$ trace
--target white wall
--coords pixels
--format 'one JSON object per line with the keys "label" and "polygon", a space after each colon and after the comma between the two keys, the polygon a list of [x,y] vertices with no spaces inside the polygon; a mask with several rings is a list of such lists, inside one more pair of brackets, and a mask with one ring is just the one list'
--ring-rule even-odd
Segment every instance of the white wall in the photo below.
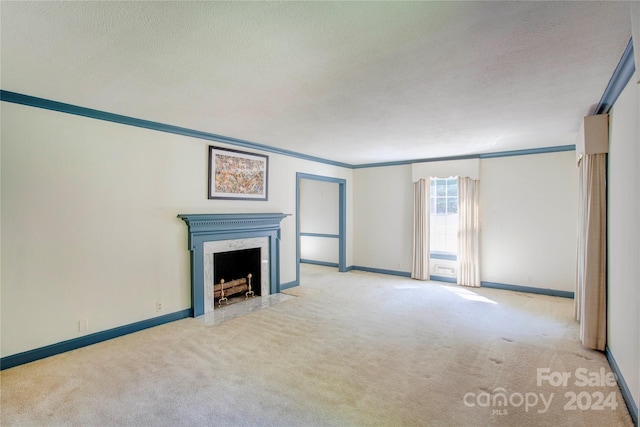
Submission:
{"label": "white wall", "polygon": [[[268,202],[207,200],[207,147],[217,143],[2,102],[1,162],[2,202],[2,302],[1,313],[2,357],[185,309],[190,308],[190,280],[187,226],[175,216],[184,213],[277,212],[295,214],[296,171],[347,179],[347,263],[353,262],[352,170],[269,153],[269,198]],[[293,216],[282,220],[281,263],[281,283],[296,281],[296,249],[295,220]],[[88,320],[88,331],[78,332],[78,320]],[[163,312],[156,312],[156,302],[163,302]]]}
{"label": "white wall", "polygon": [[574,151],[543,154],[483,159],[481,163],[480,195],[481,235],[481,281],[567,291],[574,291],[576,258],[577,214],[577,171]]}
{"label": "white wall", "polygon": [[358,169],[354,170],[354,216],[357,220],[354,225],[354,264],[357,266],[405,272],[410,272],[412,265],[412,243],[413,188],[411,180],[411,165],[403,165]]}
{"label": "white wall", "polygon": [[640,329],[640,136],[640,87],[637,83],[639,76],[637,72],[617,100],[610,114],[610,147],[608,159],[608,331],[607,344],[622,373],[637,406],[640,406],[640,337],[637,333]]}
{"label": "white wall", "polygon": [[301,259],[307,261],[315,261],[333,264],[339,264],[339,239],[335,238],[308,236],[301,236],[300,243]]}
{"label": "white wall", "polygon": [[[573,292],[575,271],[577,200],[577,170],[573,151],[484,159],[480,160],[481,250],[481,280],[506,284]],[[355,264],[361,266],[411,272],[413,184],[412,165],[402,166],[356,169],[354,173],[354,214],[356,218],[354,242],[355,248]],[[422,165],[437,168],[437,162],[429,162]],[[431,259],[431,264],[446,263]]]}
{"label": "white wall", "polygon": [[479,179],[480,167],[480,159],[465,159],[461,160],[435,161],[416,163],[412,164],[412,181],[416,182],[420,179],[428,179],[434,177],[444,178],[457,176],[468,177],[475,180]]}
{"label": "white wall", "polygon": [[[334,182],[304,179],[300,180],[300,233],[314,233],[339,235],[339,184]],[[339,240],[335,238],[304,236],[301,239],[301,259],[328,262],[337,264],[339,260]]]}

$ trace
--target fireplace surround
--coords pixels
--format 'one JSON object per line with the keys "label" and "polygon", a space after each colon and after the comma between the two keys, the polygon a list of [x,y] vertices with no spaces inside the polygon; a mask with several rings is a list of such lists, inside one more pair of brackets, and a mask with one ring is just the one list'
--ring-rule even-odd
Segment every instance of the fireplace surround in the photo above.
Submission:
{"label": "fireplace surround", "polygon": [[207,289],[212,288],[214,279],[213,266],[213,258],[215,253],[260,247],[261,251],[261,295],[280,293],[279,266],[279,256],[280,224],[281,220],[290,215],[279,213],[245,213],[243,214],[182,214],[177,216],[188,225],[188,249],[190,253],[191,266],[192,316],[196,317],[213,310],[213,292],[209,293]]}

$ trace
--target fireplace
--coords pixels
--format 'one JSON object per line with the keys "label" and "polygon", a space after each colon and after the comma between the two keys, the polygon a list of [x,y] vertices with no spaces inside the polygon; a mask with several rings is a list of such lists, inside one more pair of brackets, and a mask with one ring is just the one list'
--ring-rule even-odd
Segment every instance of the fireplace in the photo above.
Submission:
{"label": "fireplace", "polygon": [[[220,284],[222,278],[227,282],[247,277],[248,274],[252,274],[252,285],[255,295],[266,295],[279,292],[279,286],[272,291],[270,271],[271,267],[270,239],[265,236],[260,237],[250,237],[227,240],[208,241],[203,243],[203,287],[204,291],[203,314],[209,313],[219,306],[220,293],[216,294],[216,285]],[[239,260],[238,263],[254,262],[251,272],[242,267],[233,267],[216,265],[216,258],[220,258],[224,261],[231,257],[235,258],[252,253],[252,260]],[[255,275],[259,278],[254,279]]]}
{"label": "fireplace", "polygon": [[229,279],[218,274],[243,275],[233,270],[229,273],[225,272],[226,266],[216,266],[215,259],[220,256],[225,257],[225,253],[241,252],[242,256],[252,252],[254,268],[258,270],[252,277],[252,288],[256,296],[280,293],[279,274],[279,255],[280,221],[288,215],[279,213],[268,213],[266,214],[189,214],[177,215],[188,225],[188,245],[191,255],[191,283],[193,316],[196,317],[213,311],[217,303],[215,284],[223,278],[227,281],[241,278],[234,277]]}
{"label": "fireplace", "polygon": [[261,248],[245,249],[218,253],[214,254],[214,267],[213,265],[214,278],[213,282],[214,288],[214,300],[221,306],[223,302],[228,304],[230,300],[259,296],[261,295]]}

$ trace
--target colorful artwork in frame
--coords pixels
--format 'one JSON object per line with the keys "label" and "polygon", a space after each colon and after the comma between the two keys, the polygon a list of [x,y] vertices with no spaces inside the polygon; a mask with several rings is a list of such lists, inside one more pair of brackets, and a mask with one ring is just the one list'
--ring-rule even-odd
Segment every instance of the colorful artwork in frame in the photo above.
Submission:
{"label": "colorful artwork in frame", "polygon": [[268,197],[268,156],[223,148],[209,146],[209,199],[228,199],[259,200],[266,201]]}

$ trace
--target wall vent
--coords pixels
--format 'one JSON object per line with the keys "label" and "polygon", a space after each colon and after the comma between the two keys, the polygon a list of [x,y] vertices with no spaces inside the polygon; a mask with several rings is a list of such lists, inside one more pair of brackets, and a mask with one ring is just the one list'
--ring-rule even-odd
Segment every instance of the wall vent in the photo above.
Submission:
{"label": "wall vent", "polygon": [[456,267],[452,265],[439,264],[435,264],[434,267],[434,273],[438,275],[454,277],[456,276]]}

